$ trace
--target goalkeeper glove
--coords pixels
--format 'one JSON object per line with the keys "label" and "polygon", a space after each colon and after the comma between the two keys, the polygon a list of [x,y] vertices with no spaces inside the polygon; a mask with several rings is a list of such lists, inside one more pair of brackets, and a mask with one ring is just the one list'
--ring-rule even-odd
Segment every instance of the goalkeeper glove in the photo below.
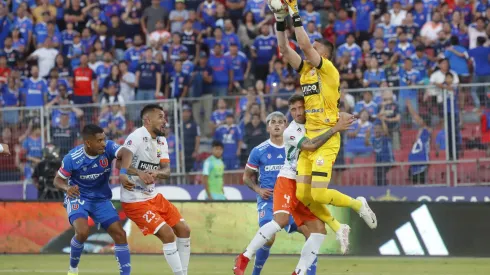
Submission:
{"label": "goalkeeper glove", "polygon": [[289,12],[291,16],[300,14],[299,13],[299,10],[297,2],[297,0],[286,0],[284,1],[288,4],[289,10]]}

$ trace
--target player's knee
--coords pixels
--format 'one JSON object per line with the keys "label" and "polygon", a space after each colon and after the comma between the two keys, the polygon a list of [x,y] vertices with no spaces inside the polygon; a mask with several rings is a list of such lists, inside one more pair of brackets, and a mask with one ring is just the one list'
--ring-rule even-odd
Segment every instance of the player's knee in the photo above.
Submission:
{"label": "player's knee", "polygon": [[112,237],[115,243],[118,244],[126,244],[127,242],[126,233],[121,227],[121,230],[117,231],[112,234]]}
{"label": "player's knee", "polygon": [[164,243],[171,243],[175,241],[175,235],[173,230],[166,224],[159,229],[155,235]]}
{"label": "player's knee", "polygon": [[274,216],[274,220],[281,228],[285,228],[288,224],[289,226],[289,215],[285,213],[279,213]]}
{"label": "player's knee", "polygon": [[85,228],[80,228],[76,230],[75,235],[76,233],[76,238],[79,242],[83,243],[88,239],[89,233],[89,228],[87,227]]}
{"label": "player's knee", "polygon": [[190,227],[185,223],[183,223],[183,224],[176,233],[177,237],[182,238],[189,238],[191,233]]}

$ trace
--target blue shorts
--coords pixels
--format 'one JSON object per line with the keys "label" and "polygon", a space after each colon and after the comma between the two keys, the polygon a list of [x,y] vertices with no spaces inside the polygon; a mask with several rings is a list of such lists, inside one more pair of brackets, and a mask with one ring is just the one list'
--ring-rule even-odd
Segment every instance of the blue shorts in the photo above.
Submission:
{"label": "blue shorts", "polygon": [[[261,227],[269,222],[273,220],[273,203],[271,202],[261,202],[257,204],[258,217],[259,227]],[[290,214],[289,219],[289,224],[283,229],[288,233],[292,233],[297,232],[298,227],[297,226],[294,221],[293,217]]]}
{"label": "blue shorts", "polygon": [[65,205],[69,220],[70,224],[73,224],[74,221],[79,218],[83,218],[88,219],[89,215],[93,219],[95,223],[99,223],[105,230],[112,224],[120,220],[118,213],[114,206],[110,200],[98,201],[92,201],[81,199],[83,198],[73,199],[65,198]]}

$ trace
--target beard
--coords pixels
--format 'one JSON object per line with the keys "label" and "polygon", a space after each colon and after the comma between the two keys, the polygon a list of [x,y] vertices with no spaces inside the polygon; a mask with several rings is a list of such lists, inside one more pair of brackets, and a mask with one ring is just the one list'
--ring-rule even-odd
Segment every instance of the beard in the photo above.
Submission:
{"label": "beard", "polygon": [[165,137],[165,132],[161,130],[160,129],[155,127],[153,130],[153,131],[157,136],[161,136]]}

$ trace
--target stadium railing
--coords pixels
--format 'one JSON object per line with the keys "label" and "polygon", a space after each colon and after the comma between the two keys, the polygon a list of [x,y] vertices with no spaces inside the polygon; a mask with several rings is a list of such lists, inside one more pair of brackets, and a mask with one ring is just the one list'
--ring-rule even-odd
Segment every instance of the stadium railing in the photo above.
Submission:
{"label": "stadium railing", "polygon": [[[427,165],[426,186],[486,185],[490,183],[490,156],[486,142],[482,142],[481,116],[486,116],[487,97],[482,88],[476,92],[481,99],[482,109],[474,110],[470,91],[472,87],[486,87],[490,84],[463,84],[458,86],[459,94],[455,106],[442,104],[447,98],[451,98],[451,93],[438,91],[439,99],[426,97],[427,92],[437,88],[433,86],[411,86],[417,95],[417,113],[430,131],[431,138],[427,161],[414,162],[409,160],[410,152],[421,148],[416,143],[420,128],[420,121],[408,114],[403,116],[399,127],[389,130],[392,140],[399,139],[399,143],[393,142],[394,161],[387,163],[377,163],[374,153],[361,157],[357,156],[353,158],[344,157],[346,163],[335,165],[332,183],[355,186],[376,185],[374,173],[378,167],[391,167],[386,171],[386,182],[390,185],[413,185],[409,175],[410,167],[416,165]],[[182,100],[160,100],[144,102],[127,102],[124,107],[116,104],[101,106],[100,104],[57,106],[46,108],[0,108],[2,127],[2,143],[7,136],[10,129],[13,143],[32,125],[39,124],[44,135],[41,137],[43,148],[46,143],[54,143],[52,133],[54,124],[59,123],[59,112],[72,112],[74,127],[79,131],[84,124],[91,123],[107,125],[107,129],[120,127],[120,132],[114,131],[109,136],[122,144],[126,136],[136,127],[142,126],[138,115],[142,106],[150,102],[161,104],[167,112],[171,137],[169,143],[174,172],[170,181],[175,184],[190,183],[200,183],[200,173],[202,162],[209,154],[212,139],[209,113],[215,110],[218,100],[223,99],[236,118],[238,126],[247,97],[253,101],[253,96],[244,94],[235,96],[200,98],[186,98]],[[185,143],[184,126],[180,118],[184,105],[192,106],[195,118],[199,120],[202,133],[200,154],[191,172],[185,172]],[[400,91],[406,91],[408,87],[384,87],[386,88],[349,89],[342,90],[343,105],[347,106],[350,99],[356,103],[362,100],[364,92],[369,91],[373,92],[373,100],[380,103],[379,98],[385,91],[390,90],[396,96],[394,100],[399,109],[402,103],[399,99]],[[16,143],[20,149],[16,154],[19,166],[3,165],[0,180],[4,184],[31,183],[24,179],[25,150],[20,143]],[[275,105],[279,99],[286,100],[291,94],[273,92],[269,95],[263,95],[267,113],[276,109]],[[225,171],[225,183],[230,184],[242,184],[242,170]],[[107,112],[116,111],[125,107],[123,116],[125,120],[124,127],[117,122],[112,125],[108,120]],[[449,136],[456,137],[458,145],[439,148],[437,144],[448,144]],[[247,157],[247,149],[243,149],[240,164],[242,169]],[[449,135],[444,135],[448,127],[448,122],[454,122]],[[343,134],[343,148],[351,141]],[[455,161],[449,157],[459,155]],[[451,112],[447,107],[458,109]],[[202,108],[196,114],[196,107]]]}

